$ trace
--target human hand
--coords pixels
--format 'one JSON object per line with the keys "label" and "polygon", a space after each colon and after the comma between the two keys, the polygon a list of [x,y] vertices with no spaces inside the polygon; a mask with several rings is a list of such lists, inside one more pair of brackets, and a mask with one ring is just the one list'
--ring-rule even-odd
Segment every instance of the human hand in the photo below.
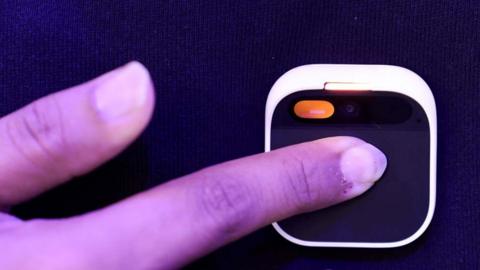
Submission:
{"label": "human hand", "polygon": [[[377,148],[358,139],[349,137],[333,137],[297,145],[220,164],[171,181],[105,208],[79,216],[56,220],[38,219],[22,221],[6,213],[0,213],[0,270],[16,269],[167,269],[180,267],[222,246],[272,222],[297,214],[330,206],[362,194],[380,178],[386,168],[386,158]],[[84,84],[47,96],[11,114],[0,119],[0,209],[5,209],[33,197],[76,176],[87,173],[120,152],[137,137],[149,122],[154,106],[154,89],[148,72],[141,64],[133,62],[125,66]]]}

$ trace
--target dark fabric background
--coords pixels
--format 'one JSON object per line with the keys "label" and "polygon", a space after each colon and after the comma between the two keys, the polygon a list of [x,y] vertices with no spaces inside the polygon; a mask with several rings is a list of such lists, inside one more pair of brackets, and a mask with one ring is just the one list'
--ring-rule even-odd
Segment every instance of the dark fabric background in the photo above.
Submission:
{"label": "dark fabric background", "polygon": [[479,131],[480,71],[480,4],[476,1],[403,1],[158,1],[64,1],[1,1],[0,6],[0,115],[4,115],[42,96],[84,81],[133,59],[142,61],[150,70],[157,89],[158,102],[152,123],[142,137],[122,155],[98,170],[16,208],[14,212],[24,218],[70,216],[100,207],[144,189],[211,164],[263,151],[264,106],[269,89],[279,76],[294,66],[312,63],[368,63],[400,65],[415,71],[428,82],[435,95],[439,117],[438,202],[434,219],[428,231],[421,239],[406,247],[387,250],[376,250],[304,248],[288,243],[268,227],[220,250],[190,266],[191,269],[355,269],[479,269],[480,221]]}

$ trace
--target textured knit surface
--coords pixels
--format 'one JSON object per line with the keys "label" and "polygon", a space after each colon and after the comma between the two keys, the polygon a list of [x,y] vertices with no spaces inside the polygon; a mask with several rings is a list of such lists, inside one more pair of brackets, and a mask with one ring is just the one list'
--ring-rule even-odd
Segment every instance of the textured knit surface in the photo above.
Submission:
{"label": "textured knit surface", "polygon": [[193,269],[479,269],[480,221],[479,129],[480,105],[480,3],[476,1],[403,1],[172,1],[64,1],[3,1],[0,5],[0,115],[4,115],[42,96],[84,81],[133,59],[138,59],[150,69],[157,91],[157,107],[151,124],[139,140],[122,155],[98,170],[16,208],[14,212],[24,218],[69,216],[104,206],[141,190],[215,163],[263,151],[264,106],[269,89],[279,76],[294,66],[312,63],[390,64],[403,66],[416,72],[430,85],[436,99],[439,119],[438,172],[438,203],[432,224],[423,237],[407,247],[386,250],[316,249],[298,247],[284,240],[268,227],[222,249],[191,265]]}

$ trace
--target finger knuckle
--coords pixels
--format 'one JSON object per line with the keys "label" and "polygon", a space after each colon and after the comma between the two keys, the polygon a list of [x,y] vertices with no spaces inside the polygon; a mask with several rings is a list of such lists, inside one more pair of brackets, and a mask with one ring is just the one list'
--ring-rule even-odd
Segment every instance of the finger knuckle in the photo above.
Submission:
{"label": "finger knuckle", "polygon": [[208,218],[213,224],[217,232],[224,235],[233,235],[237,233],[239,229],[252,217],[252,207],[254,207],[254,197],[245,184],[242,183],[239,178],[231,175],[206,172],[201,172],[203,175],[203,180],[199,185],[197,197],[199,201],[199,204]]}
{"label": "finger knuckle", "polygon": [[7,126],[7,132],[10,139],[19,152],[30,159],[36,159],[40,156],[40,161],[45,159],[56,161],[61,157],[61,153],[65,151],[66,147],[63,124],[59,106],[53,97],[38,100],[21,110],[15,117],[11,118]]}
{"label": "finger knuckle", "polygon": [[303,159],[292,155],[282,160],[281,165],[281,172],[284,176],[287,196],[287,200],[293,205],[293,207],[299,211],[303,211],[314,207],[317,198],[316,185],[313,180],[313,171],[310,165]]}

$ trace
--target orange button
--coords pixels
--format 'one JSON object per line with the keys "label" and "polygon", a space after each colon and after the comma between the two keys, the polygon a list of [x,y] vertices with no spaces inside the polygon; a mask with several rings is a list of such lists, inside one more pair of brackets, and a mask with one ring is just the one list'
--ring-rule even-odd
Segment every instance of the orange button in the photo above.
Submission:
{"label": "orange button", "polygon": [[301,118],[312,119],[323,119],[328,118],[332,116],[334,112],[334,106],[330,102],[323,100],[303,100],[296,103],[294,107],[294,112],[297,116]]}

